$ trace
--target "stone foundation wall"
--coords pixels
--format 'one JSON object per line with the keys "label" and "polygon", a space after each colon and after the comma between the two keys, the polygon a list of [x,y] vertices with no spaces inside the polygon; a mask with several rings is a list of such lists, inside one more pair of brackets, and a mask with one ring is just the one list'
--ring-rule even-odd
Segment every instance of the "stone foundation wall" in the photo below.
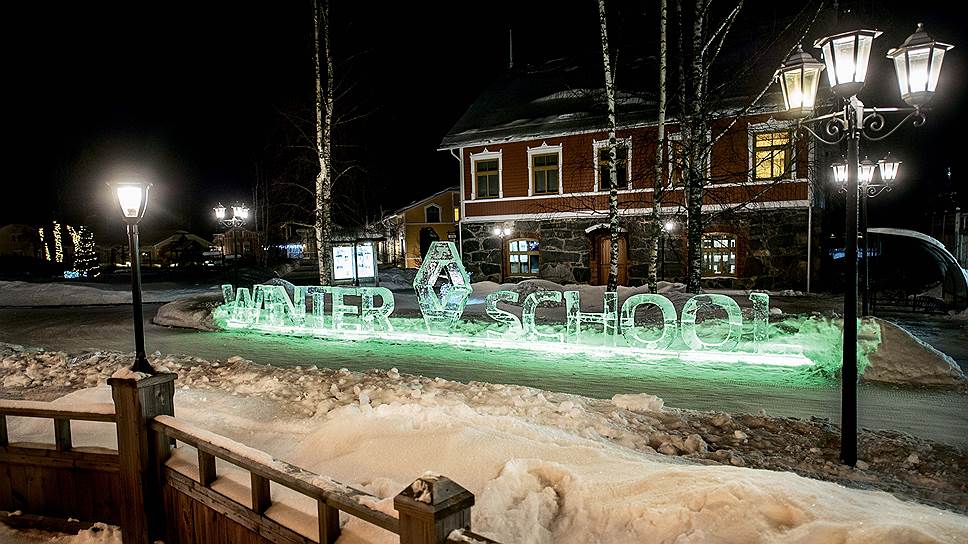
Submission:
{"label": "stone foundation wall", "polygon": [[[717,278],[708,282],[724,287],[749,288],[783,288],[804,289],[806,275],[807,209],[778,209],[741,212],[718,218],[707,227],[706,232],[727,232],[737,236],[737,278]],[[585,230],[604,221],[602,217],[591,219],[569,219],[462,224],[462,256],[465,267],[474,281],[515,281],[502,273],[504,240],[493,233],[496,226],[511,227],[513,232],[508,238],[533,238],[538,240],[541,248],[541,263],[539,277],[564,284],[589,282],[591,275],[592,238]],[[647,282],[650,244],[647,217],[631,217],[622,219],[621,226],[626,230],[629,264],[628,273],[630,286],[642,285]],[[678,231],[664,236],[664,266],[660,250],[660,276],[670,281],[680,281],[686,274],[685,223],[680,223]],[[814,248],[819,248],[819,218],[814,216]]]}

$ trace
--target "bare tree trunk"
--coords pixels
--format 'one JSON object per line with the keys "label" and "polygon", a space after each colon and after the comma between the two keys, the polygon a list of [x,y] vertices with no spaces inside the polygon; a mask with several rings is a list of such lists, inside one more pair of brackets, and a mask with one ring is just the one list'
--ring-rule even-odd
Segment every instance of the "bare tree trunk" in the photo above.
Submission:
{"label": "bare tree trunk", "polygon": [[663,159],[665,151],[666,84],[667,42],[667,11],[666,0],[660,0],[659,12],[660,16],[660,36],[659,45],[660,49],[659,62],[657,148],[656,153],[654,189],[653,194],[652,237],[650,250],[649,275],[649,288],[652,293],[657,293],[658,252],[659,244],[662,240],[662,234],[663,230],[661,214],[662,202],[662,193],[664,189],[663,168],[666,163]]}
{"label": "bare tree trunk", "polygon": [[[329,35],[329,6],[327,1],[321,9],[314,0],[314,57],[315,81],[316,145],[319,167],[315,187],[315,219],[314,226],[317,250],[317,263],[319,272],[320,284],[325,285],[331,282],[331,256],[332,234],[331,201],[332,179],[331,146],[333,103],[333,66]],[[322,19],[323,51],[326,65],[325,95],[323,89],[320,52],[320,19]]]}
{"label": "bare tree trunk", "polygon": [[687,291],[698,294],[701,289],[702,263],[702,237],[703,231],[702,206],[705,170],[706,138],[705,124],[703,120],[703,71],[704,67],[702,51],[703,21],[706,14],[706,0],[696,0],[694,10],[692,25],[692,47],[690,62],[691,111],[689,113],[687,132],[684,136],[684,142],[688,138],[687,151],[686,186],[688,243],[687,258]]}
{"label": "bare tree trunk", "polygon": [[605,5],[604,0],[599,0],[598,3],[604,72],[605,76],[605,90],[608,114],[608,165],[610,185],[609,198],[610,264],[606,290],[612,292],[617,291],[618,275],[619,237],[618,187],[616,160],[617,155],[616,148],[616,109],[614,76],[611,64],[608,42]]}

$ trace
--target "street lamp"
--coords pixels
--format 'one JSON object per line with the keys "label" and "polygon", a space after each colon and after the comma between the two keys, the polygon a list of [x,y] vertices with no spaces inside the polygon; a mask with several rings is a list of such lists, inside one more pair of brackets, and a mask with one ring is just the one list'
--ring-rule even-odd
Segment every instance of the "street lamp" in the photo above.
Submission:
{"label": "street lamp", "polygon": [[135,339],[135,360],[130,369],[133,371],[154,374],[155,370],[151,366],[146,357],[142,300],[139,235],[138,224],[144,215],[147,204],[148,194],[151,184],[140,180],[126,180],[118,183],[111,184],[117,197],[127,230],[131,267],[131,280],[133,315]]}
{"label": "street lamp", "polygon": [[[845,242],[845,260],[847,266],[844,315],[842,382],[842,421],[841,458],[848,465],[855,466],[857,458],[857,383],[858,195],[860,186],[864,186],[866,196],[870,189],[874,166],[862,165],[859,160],[860,137],[873,141],[885,139],[911,119],[913,126],[921,126],[926,121],[922,109],[933,96],[944,55],[952,46],[935,42],[919,25],[918,30],[899,47],[891,50],[888,55],[895,63],[901,96],[912,108],[866,108],[856,95],[864,88],[872,43],[881,33],[875,30],[858,30],[821,38],[814,43],[821,51],[831,91],[843,99],[843,106],[830,113],[807,119],[812,110],[803,105],[816,103],[816,86],[799,85],[800,97],[790,85],[781,84],[786,107],[797,119],[796,132],[803,131],[824,144],[835,145],[847,140],[847,155],[845,165],[833,164],[834,175],[846,183],[847,212]],[[809,54],[804,53],[794,62],[785,62],[775,75],[782,82],[803,76],[805,68],[816,62]],[[894,127],[882,134],[886,126],[884,114],[907,114]],[[821,122],[825,125],[822,136],[809,125]]]}
{"label": "street lamp", "polygon": [[902,100],[915,107],[927,104],[932,98],[938,81],[945,52],[951,49],[952,45],[941,43],[936,41],[924,31],[923,24],[919,23],[915,32],[907,38],[901,46],[890,50],[886,56],[894,61]]}
{"label": "street lamp", "polygon": [[846,187],[848,166],[845,159],[841,158],[840,160],[833,163],[831,165],[835,182],[843,186],[846,191]]}
{"label": "street lamp", "polygon": [[894,160],[889,151],[886,157],[878,161],[878,165],[882,181],[890,188],[895,180],[896,179],[901,161]]}
{"label": "street lamp", "polygon": [[779,71],[782,75],[778,78],[783,89],[783,93],[786,109],[800,115],[806,115],[812,112],[815,104],[815,99],[820,78],[820,74],[824,67],[823,63],[818,62],[798,45],[796,50],[783,62]]}
{"label": "street lamp", "polygon": [[[237,204],[232,206],[232,217],[226,217],[227,208],[219,203],[213,208],[216,220],[221,225],[228,231],[232,229],[233,244],[233,250],[235,277],[235,282],[238,283],[238,271],[239,265],[238,261],[241,256],[239,251],[238,232],[234,229],[241,228],[245,223],[248,217],[249,209],[243,204]],[[224,233],[223,235],[223,267],[224,265]]]}

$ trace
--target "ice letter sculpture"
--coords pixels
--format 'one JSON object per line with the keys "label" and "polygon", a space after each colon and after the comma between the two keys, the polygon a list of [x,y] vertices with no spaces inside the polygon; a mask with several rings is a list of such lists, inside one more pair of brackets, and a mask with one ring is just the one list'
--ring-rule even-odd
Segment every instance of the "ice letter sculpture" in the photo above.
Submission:
{"label": "ice letter sculpture", "polygon": [[566,291],[564,295],[566,307],[567,324],[566,325],[569,341],[579,342],[582,322],[598,323],[602,324],[606,344],[614,344],[618,323],[617,292],[605,292],[603,302],[604,312],[580,312],[580,293],[576,291]]}
{"label": "ice letter sculpture", "polygon": [[522,322],[525,335],[529,338],[538,340],[543,339],[549,339],[558,342],[562,342],[564,335],[560,333],[542,333],[537,330],[535,322],[535,312],[538,305],[542,302],[560,302],[562,299],[562,293],[558,291],[537,291],[528,295],[523,302],[522,307]]}
{"label": "ice letter sculpture", "polygon": [[[463,312],[467,298],[471,292],[470,279],[462,263],[454,242],[434,241],[431,245],[421,266],[418,270],[413,283],[419,305],[429,333],[445,335],[454,329]],[[442,275],[450,281],[441,286],[439,296],[434,286]]]}
{"label": "ice letter sculpture", "polygon": [[487,314],[497,322],[508,326],[507,330],[502,332],[494,331],[487,331],[488,336],[494,338],[515,338],[520,337],[523,331],[522,323],[517,316],[510,312],[498,308],[498,301],[517,302],[519,297],[517,292],[510,291],[499,291],[488,294],[485,298],[485,309]]}
{"label": "ice letter sculpture", "polygon": [[[690,349],[699,350],[715,349],[721,351],[732,351],[737,347],[742,331],[742,315],[741,310],[735,300],[725,295],[717,294],[705,294],[694,296],[687,301],[682,310],[681,327],[681,335],[683,340]],[[699,338],[696,332],[696,314],[700,307],[704,308],[716,306],[726,311],[728,322],[728,331],[725,338],[718,343],[706,342]]]}
{"label": "ice letter sculpture", "polygon": [[[636,294],[628,298],[622,306],[621,330],[626,340],[630,346],[656,350],[664,350],[669,348],[676,338],[677,326],[677,314],[672,302],[666,297],[655,294]],[[641,337],[636,330],[634,321],[636,309],[640,306],[652,303],[662,311],[663,324],[659,337],[651,340]]]}

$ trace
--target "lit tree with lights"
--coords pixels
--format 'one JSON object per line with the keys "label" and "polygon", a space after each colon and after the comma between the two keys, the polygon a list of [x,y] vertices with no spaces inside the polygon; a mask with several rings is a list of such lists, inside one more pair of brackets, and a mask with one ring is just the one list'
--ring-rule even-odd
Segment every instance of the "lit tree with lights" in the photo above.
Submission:
{"label": "lit tree with lights", "polygon": [[80,226],[78,230],[78,243],[75,249],[75,257],[74,266],[75,270],[85,277],[91,277],[97,274],[98,265],[93,232],[85,226]]}

